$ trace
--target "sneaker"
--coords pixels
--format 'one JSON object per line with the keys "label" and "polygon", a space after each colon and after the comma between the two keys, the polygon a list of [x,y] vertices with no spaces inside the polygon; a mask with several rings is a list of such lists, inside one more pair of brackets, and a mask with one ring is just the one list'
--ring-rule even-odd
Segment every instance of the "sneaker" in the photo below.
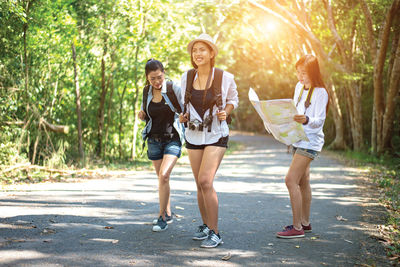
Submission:
{"label": "sneaker", "polygon": [[192,238],[194,240],[206,240],[209,235],[209,231],[210,231],[206,224],[202,224],[204,225],[199,226],[196,232],[195,233]]}
{"label": "sneaker", "polygon": [[310,222],[308,226],[306,226],[302,224],[302,227],[305,233],[309,233],[313,231],[312,230],[311,224]]}
{"label": "sneaker", "polygon": [[220,244],[222,243],[222,239],[218,233],[218,235],[213,231],[215,230],[210,230],[208,235],[207,239],[203,240],[201,244],[201,247],[204,248],[212,248],[216,247]]}
{"label": "sneaker", "polygon": [[168,225],[166,221],[163,220],[162,216],[160,216],[157,221],[157,223],[154,227],[153,225],[152,231],[157,232],[159,232],[164,231],[168,229]]}
{"label": "sneaker", "polygon": [[282,232],[279,232],[276,234],[278,238],[284,238],[288,239],[293,238],[297,238],[304,237],[304,231],[303,229],[299,230],[297,230],[292,226],[294,225],[289,225],[291,226],[287,226]]}
{"label": "sneaker", "polygon": [[[308,226],[306,226],[302,224],[303,229],[305,233],[308,233],[312,232],[312,228],[310,223]],[[290,227],[292,226],[290,225],[286,226],[283,228],[285,230]]]}
{"label": "sneaker", "polygon": [[[171,216],[168,216],[166,212],[165,214],[165,218],[167,223],[169,224],[173,222],[173,216],[176,215],[172,212],[171,211]],[[156,225],[158,221],[158,219],[154,219],[152,223],[154,225]]]}
{"label": "sneaker", "polygon": [[169,224],[173,222],[173,216],[175,215],[172,211],[170,216],[167,215],[167,213],[165,213],[165,218],[167,223]]}

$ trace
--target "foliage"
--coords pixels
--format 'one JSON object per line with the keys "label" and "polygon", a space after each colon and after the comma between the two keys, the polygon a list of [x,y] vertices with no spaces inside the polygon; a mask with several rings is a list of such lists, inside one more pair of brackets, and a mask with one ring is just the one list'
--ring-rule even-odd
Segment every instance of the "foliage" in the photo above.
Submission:
{"label": "foliage", "polygon": [[347,159],[352,160],[352,163],[360,166],[368,168],[370,177],[371,177],[376,185],[380,188],[382,193],[380,197],[380,201],[386,207],[388,215],[386,225],[381,229],[382,233],[386,240],[385,244],[389,258],[400,259],[400,158],[394,158],[389,155],[385,155],[380,157],[372,156],[370,154],[357,152],[348,151],[342,154]]}
{"label": "foliage", "polygon": [[[5,0],[0,3],[0,43],[0,137],[3,146],[1,160],[4,165],[15,164],[10,160],[17,156],[34,164],[53,165],[54,160],[63,165],[76,165],[78,156],[74,75],[71,44],[76,45],[78,80],[81,91],[82,124],[84,149],[89,162],[98,162],[95,152],[101,138],[104,148],[100,157],[103,162],[127,161],[136,153],[138,160],[142,160],[140,132],[144,124],[134,119],[140,105],[141,89],[145,82],[144,65],[148,58],[157,58],[164,63],[168,77],[178,83],[183,72],[191,67],[186,45],[194,37],[204,31],[215,37],[219,50],[216,65],[234,74],[240,97],[239,108],[233,113],[233,129],[265,132],[262,123],[249,102],[247,95],[249,87],[254,88],[262,99],[291,98],[296,80],[294,65],[300,55],[312,52],[303,36],[277,19],[243,0],[180,1],[164,0],[145,1],[141,0],[87,0]],[[362,116],[363,134],[366,148],[370,148],[371,120],[373,100],[373,63],[369,50],[364,19],[358,1],[332,1],[333,14],[339,33],[347,44],[351,41],[353,21],[357,32],[352,57],[354,64],[352,73],[343,74],[336,71],[328,64],[323,66],[336,85],[339,103],[342,108],[346,140],[351,148],[352,142],[351,127],[351,114],[347,101],[346,89],[349,82],[355,82],[361,86]],[[296,13],[297,19],[307,21],[311,31],[321,42],[324,51],[330,54],[333,61],[340,62],[340,51],[333,47],[334,41],[328,26],[326,10],[322,1],[305,1],[307,14]],[[375,29],[381,27],[390,1],[369,1]],[[400,110],[398,105],[395,114],[392,143],[394,156],[400,147],[400,125],[398,121]],[[335,138],[335,123],[330,112],[324,127],[327,144]],[[52,124],[71,127],[68,135],[48,131],[41,123],[41,118]],[[297,10],[297,1],[279,1],[283,8],[292,11]],[[102,134],[99,138],[99,117],[102,111],[104,115]],[[270,9],[276,8],[273,1],[257,1]],[[104,107],[101,108],[101,94],[104,89]],[[139,126],[139,130],[134,132],[135,124]]]}

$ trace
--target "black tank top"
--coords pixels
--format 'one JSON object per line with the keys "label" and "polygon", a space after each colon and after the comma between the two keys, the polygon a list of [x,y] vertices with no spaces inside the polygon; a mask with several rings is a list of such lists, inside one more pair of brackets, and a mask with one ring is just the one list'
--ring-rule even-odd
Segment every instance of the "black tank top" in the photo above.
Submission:
{"label": "black tank top", "polygon": [[166,102],[164,98],[160,102],[156,103],[151,101],[148,107],[149,114],[152,119],[152,126],[150,131],[150,135],[154,134],[157,135],[170,134],[179,135],[173,126],[174,120],[174,112],[170,108]]}
{"label": "black tank top", "polygon": [[[204,90],[199,90],[192,88],[192,93],[191,91],[192,96],[190,101],[193,106],[202,119],[206,110],[209,108],[209,104],[206,103],[212,103],[214,96],[211,88]],[[204,102],[204,106],[203,103],[203,98],[204,94],[206,94]]]}

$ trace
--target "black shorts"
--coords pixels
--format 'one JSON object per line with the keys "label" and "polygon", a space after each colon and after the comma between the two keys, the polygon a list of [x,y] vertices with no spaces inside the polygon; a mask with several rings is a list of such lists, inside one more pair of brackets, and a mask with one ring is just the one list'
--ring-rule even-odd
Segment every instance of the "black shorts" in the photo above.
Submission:
{"label": "black shorts", "polygon": [[189,149],[203,149],[207,146],[212,146],[223,147],[228,148],[228,144],[229,136],[225,136],[227,137],[221,137],[217,142],[210,144],[198,145],[190,144],[190,143],[186,141],[186,148]]}

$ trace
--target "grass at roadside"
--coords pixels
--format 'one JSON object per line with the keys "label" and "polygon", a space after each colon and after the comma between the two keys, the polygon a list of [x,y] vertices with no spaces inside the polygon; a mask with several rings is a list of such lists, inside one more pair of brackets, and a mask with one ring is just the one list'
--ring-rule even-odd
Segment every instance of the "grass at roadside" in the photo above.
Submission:
{"label": "grass at roadside", "polygon": [[392,260],[400,261],[400,158],[389,156],[376,157],[365,153],[349,151],[345,152],[336,152],[342,159],[346,159],[351,165],[361,168],[367,169],[369,177],[370,177],[380,190],[380,202],[386,207],[387,215],[386,225],[380,229],[385,241],[385,246],[387,250],[387,256]]}

